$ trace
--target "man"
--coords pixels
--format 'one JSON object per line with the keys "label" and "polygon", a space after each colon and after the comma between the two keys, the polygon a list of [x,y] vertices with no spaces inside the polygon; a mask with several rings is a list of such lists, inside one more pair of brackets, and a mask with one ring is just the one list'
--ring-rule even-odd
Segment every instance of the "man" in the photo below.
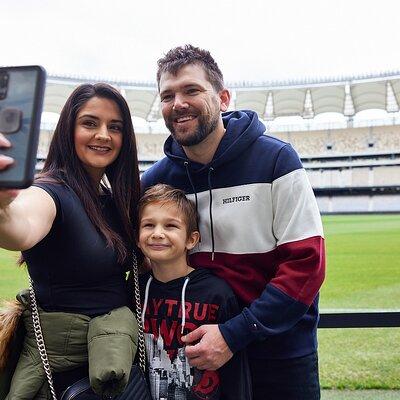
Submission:
{"label": "man", "polygon": [[253,382],[254,399],[320,399],[319,388],[316,331],[318,319],[318,292],[325,276],[324,243],[321,221],[315,198],[305,172],[297,155],[290,145],[265,135],[265,128],[253,111],[225,112],[229,106],[230,94],[224,86],[222,74],[209,52],[189,45],[170,50],[158,63],[157,78],[164,120],[171,133],[164,146],[166,157],[158,162],[142,176],[144,189],[156,183],[166,183],[182,189],[195,200],[200,216],[199,226],[202,240],[190,257],[191,265],[208,268],[228,282],[235,292],[243,308],[241,314],[220,325],[204,325],[183,338],[187,345],[186,353],[192,365],[202,369],[218,369],[237,351],[247,346]]}

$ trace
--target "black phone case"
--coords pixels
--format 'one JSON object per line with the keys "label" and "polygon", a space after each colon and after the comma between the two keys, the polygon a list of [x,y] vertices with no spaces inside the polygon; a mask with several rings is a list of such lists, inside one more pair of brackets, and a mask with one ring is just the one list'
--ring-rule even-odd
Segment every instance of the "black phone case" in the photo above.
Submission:
{"label": "black phone case", "polygon": [[25,188],[31,185],[34,177],[37,151],[40,131],[40,123],[43,104],[46,76],[45,70],[40,66],[22,66],[18,67],[0,67],[0,130],[13,145],[8,149],[0,149],[0,153],[11,157],[15,160],[14,164],[5,170],[0,172],[0,188]]}

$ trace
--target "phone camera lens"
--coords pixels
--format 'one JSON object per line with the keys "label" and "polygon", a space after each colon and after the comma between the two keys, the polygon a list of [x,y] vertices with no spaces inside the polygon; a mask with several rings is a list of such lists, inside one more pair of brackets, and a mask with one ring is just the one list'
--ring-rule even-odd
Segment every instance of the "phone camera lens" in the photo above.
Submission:
{"label": "phone camera lens", "polygon": [[0,72],[0,88],[2,89],[7,87],[9,77],[7,73],[8,72]]}
{"label": "phone camera lens", "polygon": [[9,76],[7,72],[0,72],[0,100],[2,100],[7,96],[7,92]]}

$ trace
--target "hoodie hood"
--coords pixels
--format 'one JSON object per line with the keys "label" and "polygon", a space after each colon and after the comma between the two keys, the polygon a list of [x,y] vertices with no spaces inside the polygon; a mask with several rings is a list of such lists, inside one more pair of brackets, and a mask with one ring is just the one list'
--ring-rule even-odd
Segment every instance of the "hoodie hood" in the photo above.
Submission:
{"label": "hoodie hood", "polygon": [[193,172],[200,172],[211,167],[216,168],[225,163],[235,158],[239,155],[259,137],[263,135],[266,129],[263,123],[258,118],[258,116],[255,112],[247,110],[227,112],[221,114],[226,132],[221,141],[212,160],[208,165],[204,165],[188,160],[188,159],[181,145],[176,142],[170,134],[164,145],[164,152],[169,159],[180,164],[189,163]]}
{"label": "hoodie hood", "polygon": [[192,271],[187,275],[172,280],[167,282],[160,281],[155,278],[152,272],[146,273],[148,274],[143,275],[143,279],[146,280],[150,277],[152,277],[152,284],[162,286],[165,290],[169,290],[174,291],[178,289],[181,289],[186,279],[186,278],[190,278],[190,282],[196,283],[205,279],[208,279],[209,275],[214,276],[212,272],[208,270],[203,268],[199,268]]}
{"label": "hoodie hood", "polygon": [[[187,287],[190,282],[196,284],[202,281],[207,281],[212,274],[209,270],[203,269],[194,270],[187,275],[167,282],[162,282],[156,279],[151,272],[147,275],[147,280],[145,288],[143,307],[142,311],[141,320],[144,325],[145,316],[147,308],[150,288],[150,285],[158,286],[158,292],[163,291],[169,291],[172,293],[181,292],[181,305],[182,311],[181,334],[183,334],[185,326],[186,318],[185,308],[186,294]],[[204,284],[207,285],[207,282]]]}

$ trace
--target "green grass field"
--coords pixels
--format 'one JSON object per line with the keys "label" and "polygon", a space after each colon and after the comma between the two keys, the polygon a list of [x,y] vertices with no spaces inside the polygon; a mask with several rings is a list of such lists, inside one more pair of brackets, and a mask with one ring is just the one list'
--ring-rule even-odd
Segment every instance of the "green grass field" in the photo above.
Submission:
{"label": "green grass field", "polygon": [[325,216],[323,219],[327,252],[327,277],[321,292],[320,305],[321,309],[337,309],[346,308],[363,309],[400,308],[400,215],[394,215]]}
{"label": "green grass field", "polygon": [[[327,276],[321,292],[320,305],[321,311],[349,309],[400,309],[400,215],[354,215],[352,216],[327,216],[323,218],[327,250]],[[380,329],[320,329],[318,334],[321,382],[323,389],[400,389],[400,328],[382,328]],[[14,266],[18,255],[0,249],[0,298],[12,298],[19,289],[26,286],[26,273],[24,268]],[[334,396],[336,392],[327,392],[324,396],[330,396]]]}
{"label": "green grass field", "polygon": [[[348,216],[325,216],[323,219],[327,251],[327,276],[321,292],[320,303],[321,310],[359,309],[364,310],[371,309],[400,310],[400,215],[350,215]],[[400,328],[390,328],[372,329],[320,329],[318,333],[321,381],[322,387],[344,389],[400,389]]]}
{"label": "green grass field", "polygon": [[5,299],[10,299],[15,298],[15,294],[21,289],[27,287],[27,276],[26,267],[17,267],[17,262],[19,255],[19,253],[9,251],[0,249],[0,298]]}

